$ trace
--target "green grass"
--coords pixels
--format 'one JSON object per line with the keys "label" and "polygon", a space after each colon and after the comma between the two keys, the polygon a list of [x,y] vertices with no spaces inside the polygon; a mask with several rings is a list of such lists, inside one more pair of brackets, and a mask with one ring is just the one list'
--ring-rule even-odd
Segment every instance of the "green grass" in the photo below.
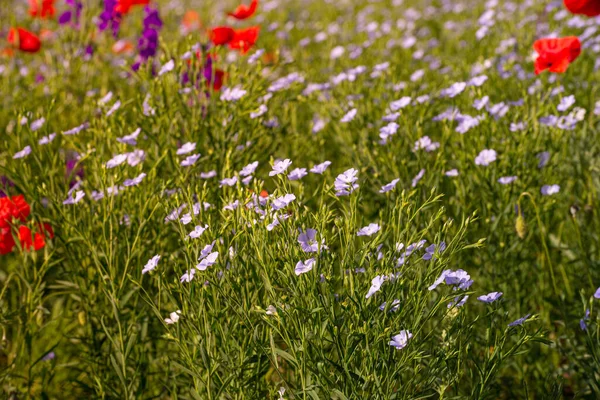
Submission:
{"label": "green grass", "polygon": [[[178,27],[185,8],[159,7],[164,23],[156,65],[175,59],[175,70],[158,78],[147,64],[136,74],[129,69],[134,57],[111,54],[112,36],[98,33],[91,19],[102,10],[86,3],[79,31],[44,21],[57,35],[40,53],[1,59],[0,174],[14,183],[9,195],[23,194],[32,207],[28,225],[47,221],[56,233],[41,251],[20,250],[0,257],[0,392],[3,398],[210,399],[276,399],[282,386],[288,399],[432,399],[600,398],[600,330],[594,292],[600,284],[600,144],[597,131],[595,50],[587,46],[565,74],[532,76],[532,41],[555,30],[562,36],[583,34],[584,30],[553,18],[563,7],[548,11],[543,3],[502,12],[504,1],[497,6],[496,23],[481,41],[474,38],[485,4],[469,0],[459,13],[444,12],[439,2],[369,3],[282,2],[275,8],[261,2],[257,15],[239,26],[262,25],[257,47],[277,55],[275,63],[247,63],[250,55],[229,59],[224,48],[217,49],[215,65],[226,71],[225,87],[239,86],[248,92],[237,102],[222,101],[218,92],[206,97],[203,82],[188,93],[181,92],[180,75],[191,68],[181,57],[195,42],[208,42],[200,31],[181,37]],[[291,193],[297,198],[284,210],[291,216],[269,231],[271,206],[263,207],[265,218],[246,205],[264,188],[273,199]],[[572,94],[586,114],[573,131],[540,124],[539,117],[562,114],[556,108],[562,98]],[[427,94],[432,100],[400,109],[397,133],[383,146],[378,135],[390,102],[405,96],[416,97]],[[330,160],[332,164],[323,175],[311,174],[298,181],[268,176],[275,159],[292,159],[289,171]],[[115,140],[141,127],[136,148],[144,150],[146,160],[135,166],[104,167],[112,157],[135,149]],[[396,243],[412,244],[420,240],[448,246],[431,261],[422,260],[423,248],[398,267]],[[473,65],[489,60],[488,79],[481,87],[470,86],[454,98],[439,98],[439,91],[471,78]],[[84,176],[80,188],[86,195],[78,204],[64,205],[73,175],[67,177],[64,163],[78,153]],[[467,270],[474,282],[467,290],[454,291],[444,283],[431,292],[428,288],[446,268]],[[252,119],[273,80],[297,71],[305,79],[273,94],[265,115]],[[451,107],[484,120],[463,135],[455,131],[458,122],[431,120]],[[216,240],[217,262],[182,284],[179,277],[196,266],[202,248]],[[331,77],[361,64],[367,71],[327,90],[303,93],[308,84],[329,82]],[[349,168],[357,168],[359,188],[349,196],[335,196],[334,179]],[[491,104],[521,100],[502,119],[472,107],[473,101],[487,95]],[[232,177],[253,160],[260,162],[251,184],[219,187],[219,180]],[[298,242],[299,231],[313,228],[329,249],[306,254]],[[206,27],[226,23],[221,6],[207,3],[197,8]],[[206,203],[187,225],[165,219],[175,208]],[[141,30],[142,10],[135,9],[122,25],[121,36],[134,40]],[[201,156],[192,167],[182,167],[176,151],[185,142],[194,142]],[[118,185],[145,172],[143,182],[95,202],[91,193]],[[0,25],[37,26],[19,8]],[[473,161],[483,148],[497,150],[497,160],[484,168]],[[426,135],[441,145],[434,152],[412,151],[416,141]],[[324,41],[301,47],[300,41],[332,26],[339,25]],[[394,349],[388,342],[403,329],[414,334],[404,349]],[[365,298],[374,277],[392,275],[375,295]],[[298,276],[293,272],[298,261],[316,258],[312,271]],[[358,229],[375,222],[382,227],[374,236],[358,237]],[[410,18],[409,7],[422,13],[412,29],[395,21]],[[504,292],[499,301],[486,305],[476,298],[493,291]],[[141,274],[147,260],[161,254],[156,270]],[[560,193],[542,197],[542,185],[560,184]],[[197,240],[186,237],[196,224],[209,227]],[[93,40],[96,50],[91,60],[81,57],[81,50]],[[329,122],[321,131],[312,133],[315,115]],[[471,295],[463,307],[447,307],[459,295]],[[341,45],[347,49],[341,58],[330,60],[330,50]],[[75,136],[61,133],[86,122],[90,126]],[[537,153],[550,152],[549,164],[539,169]],[[398,177],[394,191],[381,194],[380,187]],[[399,45],[407,36],[416,36],[416,45],[406,49]],[[13,160],[13,155],[29,144],[31,155]],[[379,76],[371,76],[374,65],[391,63]],[[588,307],[591,311],[585,332],[578,325]],[[507,327],[510,322],[531,313],[523,326]],[[357,116],[347,124],[339,121],[353,107]],[[117,98],[123,105],[112,116],[105,115]],[[34,132],[29,123],[44,116],[46,123]],[[51,144],[38,145],[39,138],[57,132]],[[379,23],[376,33],[367,33],[364,26],[373,20]],[[512,133],[510,123],[527,122],[526,129]],[[177,323],[164,323],[175,310],[182,312]],[[351,60],[352,45],[364,47],[361,55]],[[410,75],[423,68],[424,78],[412,83]],[[515,175],[519,179],[505,186],[498,178]],[[411,180],[424,168],[425,176],[413,187]],[[97,102],[110,91],[114,96],[107,105]],[[217,171],[215,178],[201,179],[200,172]],[[156,112],[144,116],[144,99]],[[500,46],[508,37],[517,39],[514,46]],[[238,199],[236,210],[222,209]],[[436,60],[447,71],[429,67]],[[443,174],[457,168],[457,178]],[[528,93],[538,78],[538,91]],[[503,77],[498,64],[511,73]],[[389,310],[396,298],[400,308]]]}

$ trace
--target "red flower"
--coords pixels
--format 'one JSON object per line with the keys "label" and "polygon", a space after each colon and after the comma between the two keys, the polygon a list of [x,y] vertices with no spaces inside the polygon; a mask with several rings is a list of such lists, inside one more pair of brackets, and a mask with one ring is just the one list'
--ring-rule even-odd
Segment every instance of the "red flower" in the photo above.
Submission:
{"label": "red flower", "polygon": [[127,14],[132,6],[137,5],[147,5],[149,4],[149,0],[118,0],[117,4],[114,9],[115,12],[122,14]]}
{"label": "red flower", "polygon": [[15,243],[10,227],[0,227],[0,255],[5,255],[10,253],[15,245]]}
{"label": "red flower", "polygon": [[22,28],[10,28],[7,38],[8,42],[19,48],[21,51],[26,52],[34,53],[40,50],[41,46],[40,39],[34,34]]}
{"label": "red flower", "polygon": [[212,87],[214,91],[219,91],[222,87],[225,74],[224,70],[217,69],[214,71],[214,75],[212,81]]}
{"label": "red flower", "polygon": [[13,219],[17,219],[24,223],[30,212],[30,207],[22,194],[17,196],[0,198],[0,229],[9,228],[9,225]]}
{"label": "red flower", "polygon": [[[29,6],[30,4],[29,13],[32,17],[37,17],[44,18],[53,17],[55,14],[54,4],[54,0],[29,0]],[[40,7],[40,1],[41,3],[41,10]]]}
{"label": "red flower", "polygon": [[211,30],[210,35],[210,39],[216,46],[228,44],[235,36],[235,31],[230,27],[224,26],[216,27]]}
{"label": "red flower", "polygon": [[551,72],[558,73],[564,73],[567,69],[570,63],[574,61],[578,57],[581,52],[581,44],[578,38],[573,36],[562,38],[548,38],[537,40],[533,46],[538,55],[534,65],[536,75],[547,69]]}
{"label": "red flower", "polygon": [[26,226],[19,226],[19,232],[18,236],[20,243],[21,247],[25,250],[31,250],[32,246],[35,251],[42,249],[45,245],[46,231],[48,234],[48,236],[51,240],[54,236],[53,230],[49,224],[39,224],[39,228],[40,232],[35,232],[32,238],[32,233],[31,229]]}
{"label": "red flower", "polygon": [[235,31],[235,34],[233,38],[229,43],[229,47],[232,49],[237,49],[243,54],[247,53],[251,47],[255,44],[258,38],[260,27],[256,26],[257,27],[252,27]]}
{"label": "red flower", "polygon": [[564,5],[571,13],[576,14],[580,14],[585,15],[590,17],[594,17],[600,15],[600,0],[564,0]]}
{"label": "red flower", "polygon": [[252,16],[255,12],[258,4],[258,0],[252,0],[249,7],[244,4],[239,5],[233,12],[226,13],[230,16],[239,20],[243,20],[248,18]]}

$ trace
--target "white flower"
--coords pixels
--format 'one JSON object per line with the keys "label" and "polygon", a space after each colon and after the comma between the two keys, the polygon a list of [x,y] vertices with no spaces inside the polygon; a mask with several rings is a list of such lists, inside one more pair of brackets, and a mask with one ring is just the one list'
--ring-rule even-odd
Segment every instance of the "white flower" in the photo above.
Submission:
{"label": "white flower", "polygon": [[168,325],[177,323],[180,318],[181,311],[179,310],[175,311],[177,312],[172,312],[168,318],[165,318],[165,323],[170,324]]}

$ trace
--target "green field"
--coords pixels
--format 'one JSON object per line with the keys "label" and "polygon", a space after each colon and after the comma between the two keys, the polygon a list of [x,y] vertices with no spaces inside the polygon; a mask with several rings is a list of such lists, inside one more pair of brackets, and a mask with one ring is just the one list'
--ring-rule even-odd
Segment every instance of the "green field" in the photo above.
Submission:
{"label": "green field", "polygon": [[[32,16],[26,1],[0,12],[0,280],[0,399],[600,399],[600,149],[599,120],[600,19],[572,13],[559,1],[406,0],[378,1],[261,0],[255,12],[241,21],[227,15],[239,2],[157,1],[112,15],[114,1],[55,1],[53,17]],[[561,55],[565,73],[534,73],[534,42],[540,38],[578,36],[582,54]],[[41,38],[40,50],[28,51],[30,37],[8,40],[10,28],[20,26]]]}

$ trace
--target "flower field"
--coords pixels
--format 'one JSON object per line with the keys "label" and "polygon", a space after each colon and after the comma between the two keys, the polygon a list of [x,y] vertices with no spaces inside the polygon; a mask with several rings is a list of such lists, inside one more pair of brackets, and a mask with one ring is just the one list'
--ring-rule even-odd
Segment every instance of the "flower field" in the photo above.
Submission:
{"label": "flower field", "polygon": [[600,0],[455,0],[264,0],[212,2],[189,0],[18,0],[0,14],[0,399],[600,399],[600,85]]}

